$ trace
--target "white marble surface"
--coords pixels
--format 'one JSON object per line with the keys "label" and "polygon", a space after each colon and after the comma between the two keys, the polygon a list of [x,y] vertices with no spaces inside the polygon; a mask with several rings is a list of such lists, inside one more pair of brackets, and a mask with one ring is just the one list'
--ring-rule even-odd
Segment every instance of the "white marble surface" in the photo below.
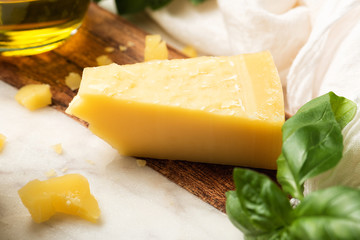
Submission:
{"label": "white marble surface", "polygon": [[[121,156],[107,144],[94,135],[86,128],[67,116],[48,107],[37,111],[31,112],[18,104],[14,99],[15,89],[0,80],[0,132],[8,138],[4,149],[0,156],[0,239],[78,239],[242,239],[242,234],[231,224],[226,215],[191,194],[148,167],[138,167],[134,159]],[[18,196],[17,191],[30,180],[37,179],[43,180],[47,179],[46,172],[53,169],[60,175],[71,173],[79,173],[85,176],[89,181],[92,194],[97,198],[102,212],[100,220],[97,224],[91,223],[77,217],[58,214],[45,223],[37,224],[32,221],[30,215]],[[53,150],[52,146],[59,143],[63,145],[63,154],[59,155]],[[64,174],[63,169],[68,169]]]}

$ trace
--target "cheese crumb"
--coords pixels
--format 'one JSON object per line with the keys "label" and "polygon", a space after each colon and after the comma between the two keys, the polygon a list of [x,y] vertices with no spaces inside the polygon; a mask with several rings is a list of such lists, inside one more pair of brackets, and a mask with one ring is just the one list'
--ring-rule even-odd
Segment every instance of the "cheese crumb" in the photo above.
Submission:
{"label": "cheese crumb", "polygon": [[46,84],[28,84],[19,89],[19,90],[15,96],[16,101],[20,104],[32,111],[37,109],[42,108],[51,104],[51,100],[52,96],[50,89],[50,85]]}
{"label": "cheese crumb", "polygon": [[121,45],[119,46],[119,50],[123,52],[127,50],[127,46]]}
{"label": "cheese crumb", "polygon": [[189,57],[194,58],[192,57],[197,57],[197,52],[195,48],[189,45],[186,46],[180,51],[184,54]]}
{"label": "cheese crumb", "polygon": [[79,88],[81,80],[81,78],[80,74],[72,72],[70,72],[68,76],[65,77],[65,84],[73,91]]}
{"label": "cheese crumb", "polygon": [[0,134],[0,153],[1,153],[3,149],[5,144],[6,138],[3,134]]}
{"label": "cheese crumb", "polygon": [[66,167],[60,170],[62,171],[60,172],[64,173],[69,169]]}
{"label": "cheese crumb", "polygon": [[57,144],[56,144],[52,146],[54,150],[57,154],[61,155],[63,151],[62,152],[62,147],[61,143]]}
{"label": "cheese crumb", "polygon": [[131,41],[128,41],[127,44],[128,47],[132,47],[135,46],[135,43]]}
{"label": "cheese crumb", "polygon": [[112,47],[106,47],[105,50],[106,52],[111,53],[115,51],[116,50]]}
{"label": "cheese crumb", "polygon": [[145,39],[144,59],[144,61],[159,60],[164,60],[168,59],[168,51],[167,47],[166,42],[162,40],[160,35],[147,35]]}
{"label": "cheese crumb", "polygon": [[98,66],[108,65],[114,62],[106,55],[102,55],[97,58],[96,59]]}
{"label": "cheese crumb", "polygon": [[138,159],[137,158],[136,163],[138,167],[142,167],[146,166],[147,163],[146,160],[142,160]]}
{"label": "cheese crumb", "polygon": [[87,163],[92,165],[96,165],[95,164],[94,162],[90,160],[86,160]]}
{"label": "cheese crumb", "polygon": [[50,170],[45,173],[48,178],[54,177],[58,175],[57,174],[55,170],[53,169]]}

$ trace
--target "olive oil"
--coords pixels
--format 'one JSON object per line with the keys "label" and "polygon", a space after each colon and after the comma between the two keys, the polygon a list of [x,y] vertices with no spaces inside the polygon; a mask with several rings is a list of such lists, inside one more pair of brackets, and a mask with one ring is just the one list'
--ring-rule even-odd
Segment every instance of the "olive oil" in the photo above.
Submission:
{"label": "olive oil", "polygon": [[80,25],[89,5],[89,0],[0,0],[0,55],[7,56],[29,55],[36,54],[51,50],[63,43],[67,38],[74,34]]}

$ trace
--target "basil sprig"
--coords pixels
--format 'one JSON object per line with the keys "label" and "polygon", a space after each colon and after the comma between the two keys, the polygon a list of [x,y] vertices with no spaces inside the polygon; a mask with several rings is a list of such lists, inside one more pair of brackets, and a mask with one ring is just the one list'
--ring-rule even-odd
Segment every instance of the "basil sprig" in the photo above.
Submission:
{"label": "basil sprig", "polygon": [[341,239],[354,240],[359,239],[360,233],[360,190],[342,186],[338,186],[316,191],[305,197],[295,209],[291,208],[286,195],[275,183],[266,176],[251,170],[236,168],[234,172],[236,191],[230,191],[226,193],[227,198],[226,209],[229,218],[233,224],[243,232],[247,240],[291,239],[294,240],[312,239],[316,240]]}
{"label": "basil sprig", "polygon": [[[285,123],[282,129],[283,133],[283,143],[282,152],[277,161],[278,167],[277,179],[281,186],[282,190],[266,176],[251,170],[238,168],[234,169],[234,179],[236,190],[227,192],[226,210],[231,222],[244,233],[247,239],[358,239],[360,235],[360,190],[339,186],[313,192],[304,198],[303,187],[305,181],[336,166],[342,157],[343,145],[343,139],[341,131],[352,119],[356,112],[356,103],[330,92],[307,103],[292,117]],[[288,200],[287,194],[302,200],[293,210]]]}
{"label": "basil sprig", "polygon": [[284,226],[289,225],[292,221],[292,209],[286,194],[272,181],[267,176],[258,173],[254,171],[240,168],[234,168],[234,176],[236,191],[230,191],[226,193],[227,200],[226,205],[226,209],[228,216],[233,223],[237,227],[246,235],[248,239],[269,239],[269,235],[276,232]]}
{"label": "basil sprig", "polygon": [[277,179],[284,191],[296,198],[303,199],[303,185],[306,180],[330,169],[336,166],[342,157],[343,145],[343,138],[341,131],[354,116],[356,111],[356,104],[348,99],[338,96],[332,92],[327,93],[305,104],[295,115],[285,122],[282,129],[283,135],[283,140],[282,153],[277,161],[278,168]]}

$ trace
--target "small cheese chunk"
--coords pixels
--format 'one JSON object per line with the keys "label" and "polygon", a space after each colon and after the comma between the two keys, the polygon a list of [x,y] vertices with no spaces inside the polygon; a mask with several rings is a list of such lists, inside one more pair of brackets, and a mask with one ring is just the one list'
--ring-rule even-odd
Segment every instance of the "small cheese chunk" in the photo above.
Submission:
{"label": "small cheese chunk", "polygon": [[272,169],[276,169],[276,160],[280,153],[282,140],[281,129],[284,122],[284,108],[282,88],[276,68],[269,52],[226,57],[208,57],[155,61],[121,66],[114,64],[103,67],[85,69],[80,90],[68,108],[67,113],[72,114],[88,122],[91,130],[109,143],[123,155],[142,157],[226,164]]}
{"label": "small cheese chunk", "polygon": [[120,44],[119,49],[122,53],[123,52],[127,50],[127,46],[121,45]]}
{"label": "small cheese chunk", "polygon": [[6,141],[6,137],[2,134],[0,134],[0,153],[1,153],[4,147]]}
{"label": "small cheese chunk", "polygon": [[131,41],[128,41],[127,43],[127,47],[134,47],[135,45],[135,43]]}
{"label": "small cheese chunk", "polygon": [[68,76],[65,77],[65,84],[73,91],[79,88],[81,80],[81,78],[80,74],[72,72],[70,72]]}
{"label": "small cheese chunk", "polygon": [[87,160],[89,159],[85,160],[88,164],[93,165],[95,165],[95,162],[91,160]]}
{"label": "small cheese chunk", "polygon": [[51,103],[52,93],[51,95],[50,86],[47,84],[29,84],[19,89],[19,90],[15,96],[16,101],[30,110],[35,110],[50,105]]}
{"label": "small cheese chunk", "polygon": [[52,146],[54,150],[57,154],[61,155],[63,151],[62,146],[62,144],[60,143],[58,144],[56,144]]}
{"label": "small cheese chunk", "polygon": [[99,67],[100,66],[108,65],[114,62],[106,55],[102,55],[98,57],[97,56],[96,61]]}
{"label": "small cheese chunk", "polygon": [[46,172],[45,171],[45,175],[49,178],[51,178],[57,176],[57,171],[56,173],[55,169],[52,169],[50,170]]}
{"label": "small cheese chunk", "polygon": [[56,212],[68,214],[72,215],[76,215],[92,222],[96,222],[100,215],[100,210],[97,201],[90,192],[89,184],[86,178],[78,174],[69,174],[60,177],[56,177],[43,181],[35,180],[31,181],[18,191],[20,197],[23,203],[30,213],[35,222],[40,223],[50,219]]}
{"label": "small cheese chunk", "polygon": [[111,53],[115,51],[115,48],[111,47],[106,47],[105,50],[106,52]]}
{"label": "small cheese chunk", "polygon": [[145,167],[147,163],[146,160],[137,159],[136,162],[137,166],[140,167]]}
{"label": "small cheese chunk", "polygon": [[182,50],[181,52],[185,54],[186,56],[191,57],[197,57],[197,53],[196,49],[189,45],[187,46],[185,46]]}
{"label": "small cheese chunk", "polygon": [[147,35],[145,39],[144,61],[159,60],[163,60],[168,59],[168,51],[167,47],[166,42],[161,40],[161,36],[159,35]]}

